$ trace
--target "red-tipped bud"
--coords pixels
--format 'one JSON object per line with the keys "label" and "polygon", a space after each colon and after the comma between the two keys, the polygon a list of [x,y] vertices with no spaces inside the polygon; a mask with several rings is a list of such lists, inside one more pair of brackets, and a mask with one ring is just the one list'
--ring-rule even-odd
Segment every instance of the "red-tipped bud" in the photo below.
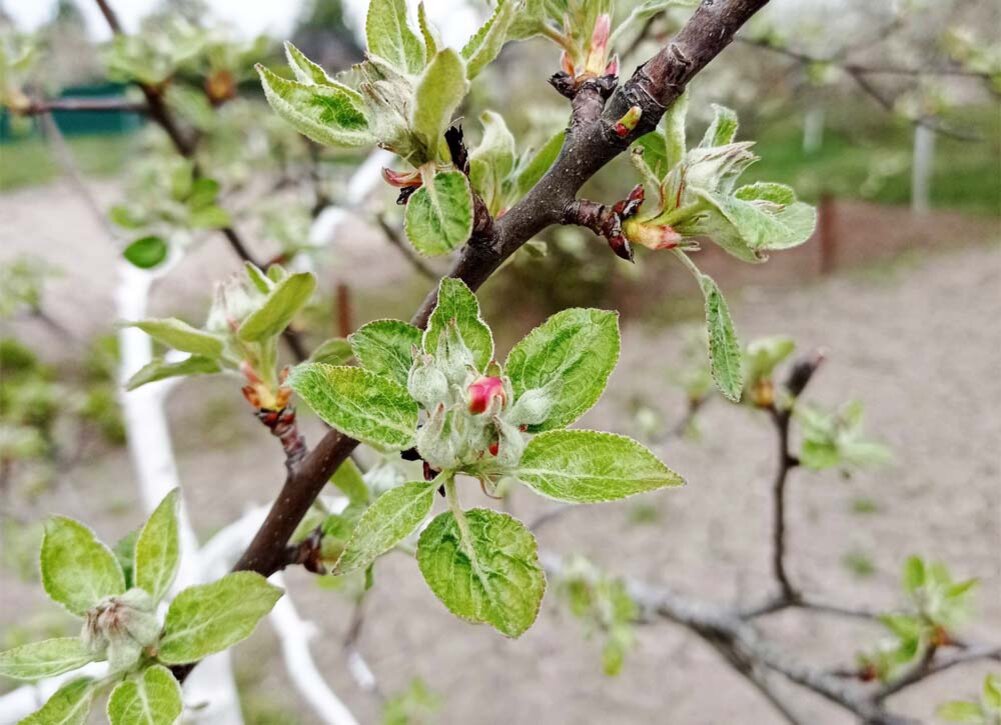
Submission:
{"label": "red-tipped bud", "polygon": [[496,457],[499,451],[499,442],[494,442],[490,444],[488,449],[490,454],[491,455]]}
{"label": "red-tipped bud", "polygon": [[631,242],[639,244],[653,250],[671,249],[679,246],[684,238],[669,225],[661,225],[640,222],[636,220],[626,220],[623,224],[623,230],[626,236]]}
{"label": "red-tipped bud", "polygon": [[642,108],[639,106],[633,106],[614,124],[614,132],[622,139],[635,129],[642,115]]}
{"label": "red-tipped bud", "polygon": [[263,382],[262,380],[247,360],[242,360],[239,367],[241,372],[249,383],[253,385],[260,384]]}
{"label": "red-tipped bud", "polygon": [[593,31],[590,46],[590,50],[592,54],[599,52],[604,55],[610,37],[611,27],[611,18],[609,14],[603,13],[597,17]]}
{"label": "red-tipped bud", "polygon": [[469,411],[474,414],[481,414],[487,411],[495,399],[499,399],[502,405],[507,401],[502,380],[497,377],[481,377],[471,383],[468,389],[469,395]]}
{"label": "red-tipped bud", "polygon": [[564,50],[561,54],[560,60],[561,70],[572,78],[575,76],[575,70],[573,62],[569,54]]}
{"label": "red-tipped bud", "polygon": [[399,172],[384,167],[382,170],[383,179],[390,185],[397,188],[416,187],[422,185],[422,179],[419,171]]}
{"label": "red-tipped bud", "polygon": [[616,53],[608,63],[605,68],[604,75],[607,76],[618,76],[619,72],[619,57]]}

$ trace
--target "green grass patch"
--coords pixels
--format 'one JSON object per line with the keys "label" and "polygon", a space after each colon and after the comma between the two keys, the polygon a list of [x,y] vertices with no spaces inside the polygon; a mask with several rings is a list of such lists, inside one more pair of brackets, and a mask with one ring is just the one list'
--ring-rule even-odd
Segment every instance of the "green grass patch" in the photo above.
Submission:
{"label": "green grass patch", "polygon": [[[0,145],[0,191],[9,191],[20,188],[49,183],[61,175],[61,168],[49,145],[44,139],[28,138]],[[130,152],[132,137],[127,135],[93,135],[67,138],[67,142],[74,159],[83,173],[89,176],[111,176],[121,171],[125,164]]]}

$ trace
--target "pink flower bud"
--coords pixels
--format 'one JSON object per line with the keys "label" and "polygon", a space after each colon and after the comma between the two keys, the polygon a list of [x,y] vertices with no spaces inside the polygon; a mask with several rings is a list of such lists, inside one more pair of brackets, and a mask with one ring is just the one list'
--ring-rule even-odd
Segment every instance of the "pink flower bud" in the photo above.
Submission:
{"label": "pink flower bud", "polygon": [[468,389],[469,395],[469,411],[474,414],[481,414],[487,411],[495,399],[499,399],[502,405],[507,401],[502,380],[497,377],[481,377],[471,383]]}
{"label": "pink flower bud", "polygon": [[390,185],[397,188],[413,187],[422,185],[422,179],[419,171],[399,172],[384,167],[382,170],[383,179]]}
{"label": "pink flower bud", "polygon": [[591,53],[599,52],[604,55],[609,40],[611,28],[611,18],[609,14],[603,13],[597,17],[593,31],[590,46]]}
{"label": "pink flower bud", "polygon": [[619,70],[619,57],[616,53],[608,63],[605,68],[604,74],[607,76],[618,76]]}
{"label": "pink flower bud", "polygon": [[627,239],[632,242],[654,250],[670,249],[679,246],[683,237],[670,226],[645,223],[632,219],[623,222],[623,231]]}

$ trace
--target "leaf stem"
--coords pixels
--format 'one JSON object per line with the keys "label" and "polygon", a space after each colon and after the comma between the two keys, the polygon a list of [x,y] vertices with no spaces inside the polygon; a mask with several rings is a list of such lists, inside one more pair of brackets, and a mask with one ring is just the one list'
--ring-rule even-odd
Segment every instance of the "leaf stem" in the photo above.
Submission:
{"label": "leaf stem", "polygon": [[460,532],[461,544],[467,555],[472,558],[470,546],[471,538],[467,519],[466,521],[465,513],[460,504],[456,488],[454,475],[449,473],[444,483],[447,503],[451,512],[455,518]]}
{"label": "leaf stem", "polygon": [[699,283],[701,289],[701,281],[703,274],[685,252],[677,247],[671,250],[681,261],[684,265],[692,274]]}

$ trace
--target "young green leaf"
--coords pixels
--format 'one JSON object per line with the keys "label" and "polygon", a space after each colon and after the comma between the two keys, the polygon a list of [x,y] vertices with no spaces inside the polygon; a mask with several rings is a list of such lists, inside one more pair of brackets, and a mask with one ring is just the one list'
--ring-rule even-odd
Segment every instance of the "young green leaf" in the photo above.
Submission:
{"label": "young green leaf", "polygon": [[982,691],[982,698],[985,706],[997,714],[1001,714],[1001,675],[991,673],[985,676]]}
{"label": "young green leaf", "polygon": [[295,367],[287,382],[296,393],[325,422],[342,432],[367,444],[386,449],[402,450],[413,447],[418,420],[418,408],[405,387],[394,381],[360,368],[331,366],[320,363],[307,363]]}
{"label": "young green leaf", "polygon": [[212,583],[190,587],[180,592],[171,603],[166,615],[163,634],[158,645],[158,660],[169,665],[191,663],[237,644],[252,633],[260,619],[270,612],[283,590],[268,583],[265,578],[254,572],[242,571],[229,574]]}
{"label": "young green leaf", "polygon": [[393,379],[406,387],[409,372],[413,362],[412,351],[414,346],[420,347],[422,334],[419,329],[410,324],[397,320],[385,319],[371,322],[361,327],[348,338],[353,353],[363,367],[372,372]]}
{"label": "young green leaf", "polygon": [[689,95],[686,90],[669,107],[662,120],[664,144],[664,168],[660,176],[661,178],[684,158],[686,150],[686,121]]}
{"label": "young green leaf", "polygon": [[216,359],[193,355],[182,361],[174,363],[168,363],[161,359],[155,359],[136,372],[126,383],[125,390],[130,391],[143,385],[172,377],[217,373],[222,370]]}
{"label": "young green leaf", "polygon": [[332,365],[345,365],[352,359],[353,353],[351,346],[347,339],[339,337],[335,337],[327,340],[317,347],[309,357],[309,362],[317,362]]}
{"label": "young green leaf", "polygon": [[431,510],[437,485],[431,482],[420,481],[408,483],[388,491],[379,496],[360,518],[348,543],[333,569],[332,573],[338,575],[369,566],[375,559],[412,534],[423,521]]}
{"label": "young green leaf", "polygon": [[88,720],[93,700],[97,689],[93,680],[89,678],[83,677],[72,680],[61,686],[38,711],[20,721],[19,725],[84,725]]}
{"label": "young green leaf", "polygon": [[245,341],[259,341],[279,335],[290,323],[296,314],[311,297],[316,285],[316,279],[312,274],[304,272],[291,275],[283,279],[272,288],[262,306],[245,319],[238,329],[238,336]]}
{"label": "young green leaf", "polygon": [[133,574],[134,570],[135,544],[140,532],[140,528],[136,528],[123,536],[116,542],[112,549],[123,572],[127,591],[134,586]]}
{"label": "young green leaf", "polygon": [[473,204],[469,183],[465,175],[459,171],[436,172],[430,185],[424,185],[409,197],[405,210],[404,229],[408,238],[418,252],[430,256],[445,254],[462,245],[470,238],[473,226]]}
{"label": "young green leaf", "polygon": [[554,163],[559,154],[564,142],[565,132],[561,130],[549,139],[531,158],[519,171],[516,177],[515,186],[518,196],[522,196],[530,190],[544,175]]}
{"label": "young green leaf", "polygon": [[937,708],[936,712],[936,716],[941,719],[949,722],[960,723],[967,723],[973,725],[988,725],[988,721],[984,715],[979,704],[974,702],[962,701],[957,700],[944,703]]}
{"label": "young green leaf", "polygon": [[135,240],[126,247],[123,253],[124,258],[137,267],[143,269],[150,269],[159,265],[166,259],[168,251],[168,245],[161,237],[150,235]]}
{"label": "young green leaf", "polygon": [[470,170],[469,178],[473,187],[487,203],[491,213],[497,214],[504,200],[504,185],[514,166],[515,158],[515,142],[501,115],[491,111],[486,111],[479,117],[484,129],[482,141],[471,153],[469,158]]}
{"label": "young green leaf", "polygon": [[135,544],[134,573],[135,585],[148,593],[155,602],[159,602],[167,593],[175,577],[180,559],[180,545],[178,527],[179,489],[175,489],[167,494],[151,515],[140,532]]}
{"label": "young green leaf", "polygon": [[716,104],[712,104],[714,115],[713,121],[707,129],[700,143],[701,147],[716,147],[725,146],[734,142],[738,128],[738,119],[736,114],[732,109]]}
{"label": "young green leaf", "polygon": [[649,450],[634,440],[609,433],[581,430],[557,430],[540,434],[530,441],[514,474],[518,479],[542,495],[556,500],[573,503],[589,503],[615,500],[665,487],[685,485],[683,478],[668,468]]}
{"label": "young green leaf", "polygon": [[705,298],[705,312],[709,345],[710,369],[715,383],[724,396],[735,402],[740,400],[744,384],[741,349],[726,302],[714,280],[707,275],[702,274],[699,281]]}
{"label": "young green leaf", "polygon": [[354,147],[371,145],[376,141],[365,113],[355,95],[338,86],[306,84],[281,78],[261,65],[257,65],[266,98],[276,113],[300,132],[317,143],[337,147]]}
{"label": "young green leaf", "polygon": [[54,516],[46,523],[40,554],[40,565],[43,587],[52,600],[62,605],[71,613],[81,616],[105,597],[121,594],[125,591],[124,575],[112,551],[97,539],[93,531],[81,523],[65,516]]}
{"label": "young green leaf", "polygon": [[141,329],[157,341],[180,351],[211,358],[219,357],[222,353],[223,347],[223,341],[215,335],[196,328],[176,318],[152,319],[135,322],[130,325]]}
{"label": "young green leaf", "polygon": [[30,643],[0,653],[0,676],[22,680],[35,680],[60,674],[80,667],[92,661],[94,656],[78,637],[66,637]]}
{"label": "young green leaf", "polygon": [[617,313],[595,309],[572,308],[559,312],[531,332],[512,349],[505,364],[505,372],[510,377],[516,399],[528,390],[542,389],[553,403],[544,422],[529,427],[530,431],[535,432],[565,427],[576,420],[594,405],[600,397],[619,356],[620,342]]}
{"label": "young green leaf", "polygon": [[425,67],[425,50],[423,42],[412,30],[407,20],[407,4],[405,0],[370,0],[365,29],[369,53],[384,59],[402,73],[417,74]]}
{"label": "young green leaf", "polygon": [[133,677],[118,684],[111,693],[107,706],[107,713],[110,725],[175,725],[183,709],[183,705],[180,685],[169,670],[161,665],[152,665]]}
{"label": "young green leaf", "polygon": [[463,513],[464,521],[460,523],[450,511],[436,516],[422,533],[418,543],[417,558],[421,572],[432,591],[453,614],[476,623],[487,622],[507,637],[518,637],[531,626],[536,619],[546,586],[545,577],[538,560],[536,541],[531,532],[511,516],[486,509],[473,509]]}
{"label": "young green leaf", "polygon": [[368,488],[357,465],[352,459],[348,458],[337,468],[329,482],[339,489],[347,496],[350,504],[364,506],[368,504],[370,497]]}
{"label": "young green leaf", "polygon": [[485,67],[497,57],[508,37],[508,31],[515,16],[517,4],[514,0],[501,0],[488,20],[470,39],[462,49],[462,56],[467,62],[467,77],[471,80],[477,76]]}
{"label": "young green leaf", "polygon": [[476,296],[462,280],[445,276],[440,282],[436,306],[430,317],[423,339],[424,352],[434,355],[437,351],[439,338],[451,320],[455,320],[458,329],[464,343],[473,352],[474,362],[480,372],[484,370],[493,357],[493,338],[490,329],[480,316],[480,309]]}
{"label": "young green leaf", "polygon": [[430,23],[426,15],[425,3],[422,1],[418,3],[418,23],[425,46],[427,57],[433,57],[438,51],[440,43],[436,30]]}
{"label": "young green leaf", "polygon": [[425,69],[418,82],[414,98],[410,121],[411,130],[425,152],[419,163],[434,161],[438,156],[439,145],[443,142],[444,133],[455,110],[464,98],[468,88],[465,65],[459,54],[451,48],[445,48],[437,53]]}
{"label": "young green leaf", "polygon": [[360,107],[362,100],[361,94],[331,78],[322,67],[309,59],[296,47],[287,40],[284,44],[285,53],[288,64],[299,82],[307,85],[312,84],[335,87],[352,97]]}

